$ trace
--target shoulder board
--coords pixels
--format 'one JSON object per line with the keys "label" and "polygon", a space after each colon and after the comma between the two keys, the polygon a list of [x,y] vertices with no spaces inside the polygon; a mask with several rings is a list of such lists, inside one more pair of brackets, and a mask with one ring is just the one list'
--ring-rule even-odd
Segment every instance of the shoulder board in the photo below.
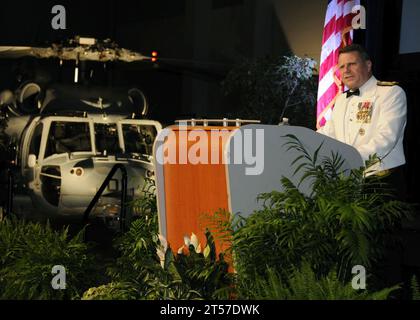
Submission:
{"label": "shoulder board", "polygon": [[392,82],[382,81],[378,81],[377,84],[379,86],[393,86],[398,85],[398,82]]}

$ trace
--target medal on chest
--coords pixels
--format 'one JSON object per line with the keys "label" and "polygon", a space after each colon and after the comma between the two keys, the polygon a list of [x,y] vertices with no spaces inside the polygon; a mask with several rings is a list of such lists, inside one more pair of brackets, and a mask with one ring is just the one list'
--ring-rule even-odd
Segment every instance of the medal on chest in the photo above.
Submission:
{"label": "medal on chest", "polygon": [[373,108],[373,103],[370,101],[363,101],[365,102],[360,102],[358,105],[358,110],[356,116],[357,123],[363,124],[367,124],[371,123],[372,114]]}

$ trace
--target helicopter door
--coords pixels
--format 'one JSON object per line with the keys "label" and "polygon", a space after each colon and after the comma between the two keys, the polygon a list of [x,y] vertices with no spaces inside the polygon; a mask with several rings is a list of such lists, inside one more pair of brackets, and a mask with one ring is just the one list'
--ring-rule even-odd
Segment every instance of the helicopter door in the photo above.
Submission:
{"label": "helicopter door", "polygon": [[45,126],[43,122],[39,121],[39,117],[31,120],[31,121],[27,127],[23,132],[19,152],[20,175],[16,176],[17,184],[16,196],[14,200],[15,208],[17,214],[27,215],[28,213],[32,212],[33,208],[39,206],[39,196],[41,193],[41,183],[39,175],[40,171],[39,161],[42,150],[42,144],[45,144],[46,137],[44,136]]}
{"label": "helicopter door", "polygon": [[35,173],[37,161],[40,155],[41,144],[44,127],[43,123],[35,120],[29,126],[24,134],[24,136],[21,147],[21,168],[23,177],[26,182],[31,182],[35,180]]}

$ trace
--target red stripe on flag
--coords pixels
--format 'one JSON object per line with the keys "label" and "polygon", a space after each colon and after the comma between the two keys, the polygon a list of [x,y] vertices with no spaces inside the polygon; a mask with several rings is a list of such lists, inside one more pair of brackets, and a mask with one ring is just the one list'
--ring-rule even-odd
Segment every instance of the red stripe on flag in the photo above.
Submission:
{"label": "red stripe on flag", "polygon": [[329,38],[337,32],[335,32],[336,28],[336,22],[335,18],[332,18],[324,28],[323,37],[323,43],[329,39]]}
{"label": "red stripe on flag", "polygon": [[[319,74],[325,76],[329,71],[331,69],[337,64],[337,60],[335,56],[335,51],[333,51],[324,61],[321,65],[320,67]],[[320,77],[320,80],[324,79],[323,78]]]}

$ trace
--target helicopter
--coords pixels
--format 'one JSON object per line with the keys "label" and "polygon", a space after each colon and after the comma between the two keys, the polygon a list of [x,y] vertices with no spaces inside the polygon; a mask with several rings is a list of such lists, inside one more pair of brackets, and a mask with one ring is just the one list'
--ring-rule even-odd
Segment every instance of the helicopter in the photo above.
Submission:
{"label": "helicopter", "polygon": [[122,193],[128,200],[142,196],[147,182],[154,179],[154,168],[152,160],[153,143],[162,126],[160,122],[146,118],[149,108],[148,99],[139,88],[113,88],[79,84],[85,80],[86,62],[103,63],[118,61],[126,63],[137,62],[155,63],[155,56],[147,56],[119,47],[109,40],[101,41],[92,38],[76,37],[63,44],[43,48],[31,47],[0,47],[0,57],[16,59],[29,56],[38,59],[57,59],[61,67],[66,60],[74,61],[74,84],[50,83],[45,86],[33,81],[22,82],[16,90],[5,90],[0,93],[0,104],[2,117],[5,124],[4,132],[8,138],[8,158],[9,168],[2,167],[3,171],[8,173],[8,198],[2,211],[31,219],[66,217],[79,219],[88,215],[88,207],[91,215],[115,223],[124,209]]}

